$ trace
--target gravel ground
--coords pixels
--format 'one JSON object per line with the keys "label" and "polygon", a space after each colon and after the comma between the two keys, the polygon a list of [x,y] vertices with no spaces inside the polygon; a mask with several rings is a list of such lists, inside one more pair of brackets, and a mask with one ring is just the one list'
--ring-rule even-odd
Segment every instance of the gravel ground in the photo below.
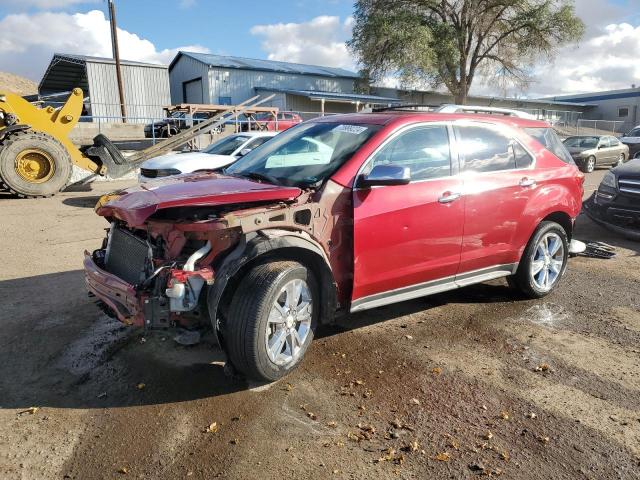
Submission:
{"label": "gravel ground", "polygon": [[[501,280],[349,316],[338,325],[320,330],[302,366],[285,379],[267,387],[225,377],[221,355],[207,338],[196,347],[179,347],[167,331],[147,335],[105,317],[86,296],[81,271],[82,251],[98,247],[106,224],[91,211],[98,194],[118,184],[96,184],[91,192],[66,193],[50,199],[28,200],[0,198],[0,319],[0,479],[76,478],[265,478],[470,478],[484,474],[525,479],[640,478],[640,245],[614,236],[580,216],[576,238],[604,240],[619,247],[616,260],[573,258],[560,289],[539,302],[517,300]],[[595,188],[604,171],[589,175],[586,189]]]}

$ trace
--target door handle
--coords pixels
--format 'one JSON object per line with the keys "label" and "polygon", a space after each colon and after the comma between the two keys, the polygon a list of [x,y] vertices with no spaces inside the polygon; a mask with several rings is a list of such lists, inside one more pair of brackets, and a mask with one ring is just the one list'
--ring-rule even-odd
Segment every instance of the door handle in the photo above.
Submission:
{"label": "door handle", "polygon": [[519,186],[524,187],[534,187],[536,186],[536,182],[533,178],[525,177],[524,177],[520,180],[519,185]]}
{"label": "door handle", "polygon": [[463,195],[459,192],[453,192],[447,191],[442,194],[438,199],[439,203],[444,203],[442,204],[450,203],[460,198]]}

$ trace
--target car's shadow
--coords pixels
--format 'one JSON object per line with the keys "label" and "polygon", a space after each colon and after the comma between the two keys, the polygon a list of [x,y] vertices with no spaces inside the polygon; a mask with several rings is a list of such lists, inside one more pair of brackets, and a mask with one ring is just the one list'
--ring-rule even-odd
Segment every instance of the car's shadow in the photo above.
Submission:
{"label": "car's shadow", "polygon": [[[173,342],[173,331],[157,331],[146,334],[142,329],[125,326],[103,314],[86,295],[82,271],[66,272],[4,281],[0,282],[0,310],[3,318],[0,333],[0,408],[26,409],[32,406],[64,408],[99,408],[171,403],[225,395],[254,386],[241,379],[228,375],[224,369],[225,356],[208,334],[197,346],[185,347]],[[334,335],[346,329],[354,329],[450,303],[472,302],[477,303],[510,302],[514,300],[513,292],[500,283],[477,285],[461,290],[410,301],[349,316],[332,325],[319,328],[318,337]]]}

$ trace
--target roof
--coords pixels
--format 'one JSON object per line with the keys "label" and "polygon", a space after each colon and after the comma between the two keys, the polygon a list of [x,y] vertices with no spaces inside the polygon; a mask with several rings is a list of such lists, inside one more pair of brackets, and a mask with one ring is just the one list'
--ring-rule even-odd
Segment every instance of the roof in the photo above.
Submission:
{"label": "roof", "polygon": [[565,103],[574,104],[578,104],[575,102],[588,102],[617,99],[640,97],[640,89],[636,88],[632,88],[628,89],[622,89],[588,93],[572,95],[565,95],[552,97],[548,100],[556,101],[559,100]]}
{"label": "roof", "polygon": [[337,78],[348,78],[355,79],[360,77],[357,73],[341,68],[331,67],[267,60],[230,56],[180,51],[173,60],[169,66],[170,71],[181,55],[185,55],[211,67],[219,67],[232,69],[249,70],[269,71],[293,74],[303,74]]}
{"label": "roof", "polygon": [[[90,56],[73,54],[55,53],[51,61],[51,63],[59,61],[66,61],[74,63],[100,63],[115,64],[115,60],[111,58]],[[140,66],[158,68],[167,68],[167,65],[161,64],[140,62],[123,59],[121,59],[119,64],[130,66]]]}
{"label": "roof", "polygon": [[329,101],[344,102],[355,102],[379,104],[398,104],[402,101],[396,98],[352,93],[331,92],[312,90],[290,89],[285,89],[269,87],[257,87],[255,87],[256,91],[260,90],[278,93],[283,93],[308,97],[308,98],[317,100],[324,99]]}

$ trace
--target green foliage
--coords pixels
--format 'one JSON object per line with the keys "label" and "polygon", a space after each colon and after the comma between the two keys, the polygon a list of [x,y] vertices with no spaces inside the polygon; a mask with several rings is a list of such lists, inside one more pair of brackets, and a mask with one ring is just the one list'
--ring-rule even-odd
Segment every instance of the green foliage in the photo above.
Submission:
{"label": "green foliage", "polygon": [[560,46],[580,40],[584,30],[584,24],[575,14],[572,0],[356,0],[353,36],[348,44],[364,68],[364,74],[373,80],[377,80],[389,74],[399,75],[405,84],[427,84],[434,88],[443,85],[456,97],[456,101],[464,103],[473,79],[480,73],[492,78],[503,79],[520,84],[529,82],[528,70],[536,60],[545,59],[551,60]]}

